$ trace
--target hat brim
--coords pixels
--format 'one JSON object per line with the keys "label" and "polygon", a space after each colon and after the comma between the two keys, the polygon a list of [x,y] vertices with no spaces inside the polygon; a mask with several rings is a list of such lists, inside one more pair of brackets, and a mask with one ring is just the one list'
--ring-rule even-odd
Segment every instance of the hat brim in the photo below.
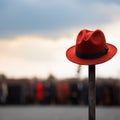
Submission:
{"label": "hat brim", "polygon": [[76,56],[75,51],[75,46],[70,47],[66,52],[66,55],[68,59],[72,62],[77,63],[75,64],[88,65],[100,64],[105,62],[109,60],[116,54],[117,50],[117,49],[114,45],[107,43],[107,46],[109,49],[107,54],[99,58],[95,59],[83,59]]}

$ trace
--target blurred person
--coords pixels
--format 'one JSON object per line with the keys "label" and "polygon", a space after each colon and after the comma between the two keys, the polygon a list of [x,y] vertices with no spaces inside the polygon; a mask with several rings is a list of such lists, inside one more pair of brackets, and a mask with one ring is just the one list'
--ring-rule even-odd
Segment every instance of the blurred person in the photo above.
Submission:
{"label": "blurred person", "polygon": [[104,99],[103,92],[103,85],[99,84],[97,84],[96,87],[96,105],[103,105],[103,97]]}
{"label": "blurred person", "polygon": [[37,83],[36,86],[36,99],[38,103],[43,104],[44,104],[44,96],[45,98],[44,93],[45,87],[43,82],[39,82],[41,83]]}
{"label": "blurred person", "polygon": [[50,104],[51,103],[53,99],[52,100],[53,94],[53,89],[52,91],[53,88],[52,83],[48,82],[45,82],[45,104]]}
{"label": "blurred person", "polygon": [[71,90],[71,102],[73,105],[77,105],[79,102],[79,98],[78,100],[79,96],[78,90],[77,83],[71,83],[70,90],[71,88],[70,92]]}
{"label": "blurred person", "polygon": [[70,102],[70,87],[69,83],[65,82],[63,82],[63,90],[64,100],[65,104],[69,104]]}
{"label": "blurred person", "polygon": [[78,92],[79,96],[78,94],[79,104],[82,104],[82,96],[83,86],[83,82],[82,84],[81,82],[77,84]]}
{"label": "blurred person", "polygon": [[118,96],[118,105],[120,105],[120,83],[117,84],[118,90],[118,94],[117,92]]}
{"label": "blurred person", "polygon": [[22,85],[21,83],[21,95],[20,100],[21,98],[20,102],[21,100],[21,104],[27,104],[31,103],[31,101],[32,97],[31,99],[32,95],[29,93],[32,92],[28,89],[30,89],[29,86],[31,85],[23,83]]}
{"label": "blurred person", "polygon": [[119,82],[117,81],[116,80],[117,84],[116,82],[113,86],[113,97],[114,95],[113,100],[114,105],[119,105]]}
{"label": "blurred person", "polygon": [[5,77],[1,78],[0,77],[1,81],[1,87],[0,85],[1,93],[0,98],[1,104],[6,104],[6,102],[8,94],[8,87],[7,82]]}
{"label": "blurred person", "polygon": [[51,87],[50,83],[46,82],[45,82],[44,86],[45,84],[45,104],[50,104],[51,98],[51,94],[50,96],[51,92]]}
{"label": "blurred person", "polygon": [[57,91],[56,98],[56,103],[59,104],[64,104],[64,93],[63,86],[62,82],[57,82],[56,86],[57,90],[55,91]]}
{"label": "blurred person", "polygon": [[104,105],[111,105],[110,93],[109,86],[108,85],[104,85],[104,91],[103,89],[104,99]]}
{"label": "blurred person", "polygon": [[12,104],[17,105],[21,104],[21,95],[22,97],[21,85],[18,83],[12,83],[8,84],[8,91],[7,104],[11,104],[14,105]]}
{"label": "blurred person", "polygon": [[88,85],[89,84],[85,83],[84,82],[83,87],[81,94],[81,104],[84,105],[88,105]]}

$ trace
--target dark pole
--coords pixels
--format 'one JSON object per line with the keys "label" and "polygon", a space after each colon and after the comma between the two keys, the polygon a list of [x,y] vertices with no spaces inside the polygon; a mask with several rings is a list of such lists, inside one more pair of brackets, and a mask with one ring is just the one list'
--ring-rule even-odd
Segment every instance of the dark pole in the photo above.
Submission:
{"label": "dark pole", "polygon": [[95,65],[89,65],[89,94],[88,98],[89,102],[89,120],[95,120],[95,116],[96,118],[95,114],[96,100],[96,91],[95,78]]}

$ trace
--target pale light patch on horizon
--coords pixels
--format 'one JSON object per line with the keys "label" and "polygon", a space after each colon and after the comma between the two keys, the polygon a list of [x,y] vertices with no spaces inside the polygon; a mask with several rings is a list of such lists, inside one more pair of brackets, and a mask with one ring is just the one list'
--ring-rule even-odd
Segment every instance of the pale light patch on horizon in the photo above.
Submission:
{"label": "pale light patch on horizon", "polygon": [[[72,45],[72,40],[69,38],[58,38],[58,40],[50,39],[52,38],[47,38],[39,36],[19,36],[12,39],[13,40],[9,39],[0,40],[0,53],[1,57],[0,62],[0,72],[2,72],[8,76],[11,77],[31,77],[35,76],[39,77],[43,77],[43,78],[48,76],[48,74],[52,74],[59,77],[64,77],[69,76],[69,70],[70,66],[68,65],[67,64],[68,62],[66,58],[65,53],[67,48]],[[66,67],[65,67],[66,65],[68,66]],[[73,67],[74,65],[72,64]]]}

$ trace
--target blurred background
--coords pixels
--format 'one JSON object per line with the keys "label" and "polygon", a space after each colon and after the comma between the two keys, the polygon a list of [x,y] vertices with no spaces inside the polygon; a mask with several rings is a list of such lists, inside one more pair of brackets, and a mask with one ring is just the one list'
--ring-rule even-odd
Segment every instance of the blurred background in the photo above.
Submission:
{"label": "blurred background", "polygon": [[[80,0],[65,0],[53,0],[49,1],[45,0],[0,0],[0,120],[24,119],[28,120],[37,119],[45,120],[50,119],[60,120],[69,119],[87,119],[88,95],[88,66],[77,65],[70,62],[66,57],[66,50],[76,43],[76,38],[80,30],[85,29],[95,30],[100,29],[104,32],[107,43],[111,43],[117,47],[118,51],[114,58],[107,62],[96,66],[96,99],[97,119],[106,119],[113,120],[111,119],[119,120],[120,116],[119,114],[120,98],[120,51],[120,41],[119,43],[120,35],[120,0],[93,0],[92,2],[88,0],[84,1]],[[107,113],[111,116],[106,116]]]}

